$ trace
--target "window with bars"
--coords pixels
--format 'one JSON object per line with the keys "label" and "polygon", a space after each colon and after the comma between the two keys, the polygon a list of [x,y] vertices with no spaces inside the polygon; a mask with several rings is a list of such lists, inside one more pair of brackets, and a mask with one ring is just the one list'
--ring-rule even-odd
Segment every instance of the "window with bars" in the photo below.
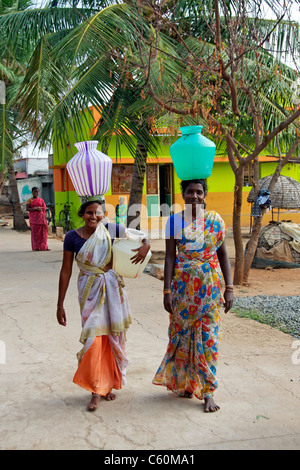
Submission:
{"label": "window with bars", "polygon": [[247,164],[244,169],[243,186],[252,186],[252,182],[254,178],[254,164],[255,163],[251,162]]}

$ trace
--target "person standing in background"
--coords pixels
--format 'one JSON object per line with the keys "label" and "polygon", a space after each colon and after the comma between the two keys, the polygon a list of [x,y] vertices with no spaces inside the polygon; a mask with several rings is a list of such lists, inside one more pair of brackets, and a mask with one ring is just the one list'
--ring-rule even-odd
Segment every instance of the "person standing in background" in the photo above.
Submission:
{"label": "person standing in background", "polygon": [[124,197],[120,197],[119,199],[119,203],[116,207],[116,223],[126,226],[127,216],[127,206],[124,202]]}
{"label": "person standing in background", "polygon": [[32,198],[28,199],[26,203],[26,209],[29,213],[29,219],[31,231],[31,239],[32,251],[48,251],[47,236],[47,228],[46,209],[46,205],[43,199],[39,197],[39,187],[32,187]]}

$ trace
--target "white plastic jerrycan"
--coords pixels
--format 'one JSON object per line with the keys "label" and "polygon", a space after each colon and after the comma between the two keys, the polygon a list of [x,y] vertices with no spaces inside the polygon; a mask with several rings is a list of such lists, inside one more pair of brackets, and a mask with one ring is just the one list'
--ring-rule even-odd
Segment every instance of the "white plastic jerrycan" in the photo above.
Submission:
{"label": "white plastic jerrycan", "polygon": [[151,257],[151,251],[149,250],[146,257],[142,263],[135,264],[134,265],[130,259],[137,253],[131,250],[136,249],[142,246],[142,240],[146,238],[146,234],[141,231],[133,229],[126,229],[127,238],[115,239],[112,249],[113,253],[113,269],[121,276],[127,278],[135,278],[139,276],[144,270]]}

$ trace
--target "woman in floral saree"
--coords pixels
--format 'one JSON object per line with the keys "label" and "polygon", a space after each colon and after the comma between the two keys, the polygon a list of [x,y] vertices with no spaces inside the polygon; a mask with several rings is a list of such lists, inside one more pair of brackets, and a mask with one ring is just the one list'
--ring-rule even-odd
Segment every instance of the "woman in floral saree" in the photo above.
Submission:
{"label": "woman in floral saree", "polygon": [[[166,251],[164,285],[164,307],[170,313],[169,342],[165,356],[153,380],[154,385],[162,385],[183,397],[204,399],[205,412],[212,412],[219,409],[213,398],[213,393],[218,388],[216,375],[220,334],[220,318],[219,313],[223,303],[225,308],[225,314],[233,305],[233,287],[230,264],[224,240],[226,230],[225,223],[215,211],[205,211],[203,206],[207,188],[205,180],[182,181],[182,194],[185,201],[185,211],[175,214],[168,219],[166,227]],[[221,292],[222,274],[225,282],[224,298]]]}
{"label": "woman in floral saree", "polygon": [[[71,276],[74,255],[80,271],[78,278],[78,291],[82,322],[82,331],[80,339],[84,347],[78,354],[79,365],[73,380],[73,382],[93,393],[88,407],[88,411],[94,411],[98,406],[101,395],[107,400],[115,399],[112,389],[121,389],[126,382],[126,368],[128,361],[125,345],[125,332],[131,322],[130,309],[122,278],[112,269],[112,252],[111,248],[114,238],[125,236],[125,228],[117,224],[101,224],[104,214],[101,202],[92,200],[82,205],[79,214],[86,224],[77,230],[73,230],[67,233],[64,242],[64,256],[60,275],[57,314],[58,321],[61,325],[66,326],[66,316],[63,304]],[[137,263],[143,261],[150,247],[146,240],[144,245],[140,247],[132,258],[132,262]]]}

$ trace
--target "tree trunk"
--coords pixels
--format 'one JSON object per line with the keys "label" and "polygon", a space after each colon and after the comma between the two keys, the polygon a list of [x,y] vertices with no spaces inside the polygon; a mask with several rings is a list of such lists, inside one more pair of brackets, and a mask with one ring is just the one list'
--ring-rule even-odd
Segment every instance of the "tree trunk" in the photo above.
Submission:
{"label": "tree trunk", "polygon": [[244,252],[242,236],[241,225],[241,215],[242,203],[243,191],[242,193],[243,185],[243,166],[240,164],[235,173],[234,203],[233,212],[233,233],[235,248],[235,260],[234,279],[233,281],[235,285],[241,285],[243,281],[244,263]]}
{"label": "tree trunk", "polygon": [[[244,259],[243,280],[242,284],[247,285],[250,271],[252,263],[256,250],[259,236],[262,223],[262,217],[255,217],[254,220],[249,241],[247,245],[247,250]],[[258,157],[256,157],[253,162],[254,168],[254,177],[252,182],[255,193],[255,198],[257,198],[259,194],[259,164]]]}
{"label": "tree trunk", "polygon": [[244,266],[243,280],[243,284],[247,284],[250,271],[252,263],[256,250],[262,224],[262,217],[255,217],[254,220],[252,231],[250,239],[248,243],[247,250],[245,257]]}
{"label": "tree trunk", "polygon": [[26,222],[23,212],[21,208],[15,173],[13,165],[10,166],[9,173],[9,198],[11,203],[13,207],[13,229],[23,231],[30,230]]}
{"label": "tree trunk", "polygon": [[2,192],[4,186],[5,180],[5,173],[0,171],[0,194],[1,196]]}
{"label": "tree trunk", "polygon": [[[243,284],[247,284],[252,263],[257,247],[260,232],[262,225],[262,221],[265,211],[266,210],[262,209],[262,216],[254,218],[254,221],[250,239],[249,240],[245,257],[244,266],[243,280]],[[272,199],[272,192],[277,181],[280,175],[281,171],[283,167],[287,162],[289,158],[286,158],[279,163],[275,171],[268,188],[271,194]],[[258,196],[259,190],[258,182],[257,181],[256,198]],[[293,151],[293,148],[290,149]]]}
{"label": "tree trunk", "polygon": [[147,151],[144,146],[138,143],[137,146],[136,155],[134,163],[132,183],[128,206],[127,222],[127,226],[134,229],[140,230],[141,209],[142,201],[143,189],[145,173],[146,169]]}

